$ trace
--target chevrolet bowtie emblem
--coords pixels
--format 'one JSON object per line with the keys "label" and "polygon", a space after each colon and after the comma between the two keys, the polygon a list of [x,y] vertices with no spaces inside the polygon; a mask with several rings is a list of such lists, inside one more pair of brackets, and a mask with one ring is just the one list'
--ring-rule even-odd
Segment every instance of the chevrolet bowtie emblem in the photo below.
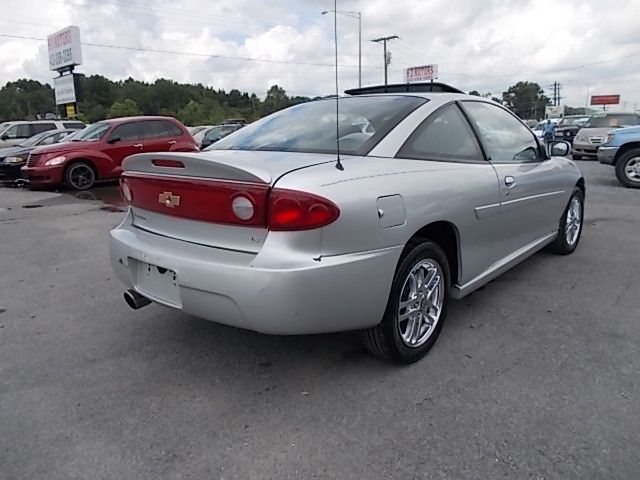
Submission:
{"label": "chevrolet bowtie emblem", "polygon": [[180,205],[180,196],[175,194],[174,196],[172,192],[168,192],[164,191],[158,195],[158,202],[166,206],[167,207],[172,208],[176,207]]}

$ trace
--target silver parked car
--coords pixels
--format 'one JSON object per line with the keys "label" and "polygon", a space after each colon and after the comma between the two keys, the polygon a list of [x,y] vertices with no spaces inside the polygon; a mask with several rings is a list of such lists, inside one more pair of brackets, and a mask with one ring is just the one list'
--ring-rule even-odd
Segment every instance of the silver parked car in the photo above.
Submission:
{"label": "silver parked car", "polygon": [[[335,99],[318,100],[279,111],[217,142],[210,151],[194,154],[137,154],[126,159],[120,187],[130,207],[123,223],[110,232],[110,254],[114,270],[129,288],[124,297],[134,309],[153,301],[216,322],[272,334],[306,334],[361,329],[368,349],[377,355],[408,363],[421,358],[436,341],[443,324],[449,299],[462,298],[545,246],[562,255],[573,252],[579,241],[583,221],[584,178],[572,160],[548,155],[533,133],[514,114],[497,104],[436,83],[362,88],[340,99],[337,115]],[[568,155],[569,145],[563,142],[551,146],[555,154]]]}

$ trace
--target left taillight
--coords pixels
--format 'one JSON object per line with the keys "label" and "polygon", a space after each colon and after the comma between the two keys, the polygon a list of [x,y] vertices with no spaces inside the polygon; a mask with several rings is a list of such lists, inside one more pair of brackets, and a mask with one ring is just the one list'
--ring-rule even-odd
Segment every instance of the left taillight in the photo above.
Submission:
{"label": "left taillight", "polygon": [[268,229],[274,231],[293,231],[314,229],[328,225],[336,220],[340,214],[339,208],[331,201],[318,195],[292,190],[275,188],[270,192],[267,210],[267,221]]}

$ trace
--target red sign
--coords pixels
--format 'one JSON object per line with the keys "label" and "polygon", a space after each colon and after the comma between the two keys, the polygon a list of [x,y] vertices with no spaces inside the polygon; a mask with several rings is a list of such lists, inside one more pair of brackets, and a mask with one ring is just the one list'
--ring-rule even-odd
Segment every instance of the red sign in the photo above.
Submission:
{"label": "red sign", "polygon": [[620,95],[592,95],[591,98],[591,105],[616,105],[620,103]]}

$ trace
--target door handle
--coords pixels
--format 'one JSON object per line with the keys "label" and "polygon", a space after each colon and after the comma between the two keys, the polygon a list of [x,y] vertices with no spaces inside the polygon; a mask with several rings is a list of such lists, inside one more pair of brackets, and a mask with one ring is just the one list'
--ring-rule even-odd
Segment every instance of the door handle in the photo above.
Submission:
{"label": "door handle", "polygon": [[139,148],[143,148],[143,144],[141,143],[137,143],[139,144],[134,144],[133,147]]}
{"label": "door handle", "polygon": [[512,176],[506,176],[504,179],[505,186],[509,188],[515,186],[516,182],[515,178]]}
{"label": "door handle", "polygon": [[173,145],[177,143],[177,141],[175,140],[171,140],[173,141],[169,141],[168,144]]}

